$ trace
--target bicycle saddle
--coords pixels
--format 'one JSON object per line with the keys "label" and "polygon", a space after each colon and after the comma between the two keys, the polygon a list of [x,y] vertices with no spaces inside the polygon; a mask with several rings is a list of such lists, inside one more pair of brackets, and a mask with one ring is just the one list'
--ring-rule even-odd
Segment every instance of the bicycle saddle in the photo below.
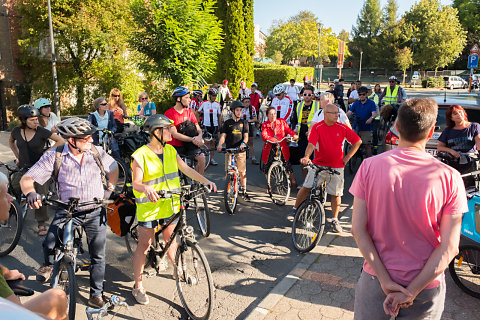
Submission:
{"label": "bicycle saddle", "polygon": [[34,294],[34,290],[25,286],[22,279],[18,279],[14,280],[6,280],[6,281],[9,286],[13,291],[15,295],[20,296],[30,296]]}

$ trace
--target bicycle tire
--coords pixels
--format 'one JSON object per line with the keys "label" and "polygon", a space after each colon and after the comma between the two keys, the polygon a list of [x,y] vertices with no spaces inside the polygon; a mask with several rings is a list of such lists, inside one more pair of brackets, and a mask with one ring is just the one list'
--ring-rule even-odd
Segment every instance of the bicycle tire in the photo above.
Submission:
{"label": "bicycle tire", "polygon": [[118,166],[118,178],[115,187],[115,192],[118,193],[123,193],[125,190],[125,186],[127,182],[127,173],[126,169],[124,165],[121,161],[116,160],[116,162]]}
{"label": "bicycle tire", "polygon": [[235,178],[233,173],[229,173],[227,176],[224,191],[224,200],[225,208],[228,213],[232,215],[236,213],[235,212],[238,202],[238,178],[236,182],[235,183]]}
{"label": "bicycle tire", "polygon": [[459,252],[449,265],[449,271],[454,281],[461,290],[474,297],[480,299],[480,246],[470,245],[464,245],[459,247]]}
{"label": "bicycle tire", "polygon": [[197,320],[205,320],[210,318],[214,305],[214,294],[215,296],[212,274],[207,260],[203,252],[197,243],[196,244],[187,239],[185,245],[178,246],[175,258],[175,266],[174,268],[176,285],[180,300],[185,310],[192,319]]}
{"label": "bicycle tire", "polygon": [[201,232],[204,237],[208,237],[210,234],[210,219],[208,203],[207,202],[207,198],[205,192],[199,197],[194,197],[193,202],[193,207],[196,218]]}
{"label": "bicycle tire", "polygon": [[[59,263],[58,272],[55,278],[52,278],[52,288],[59,288],[65,292],[67,296],[68,304],[68,320],[75,320],[76,304],[76,291],[77,293],[76,285],[76,281],[74,269],[72,264],[67,262],[62,259]],[[55,281],[58,284],[54,285]]]}
{"label": "bicycle tire", "polygon": [[0,224],[0,257],[8,255],[17,245],[20,239],[23,227],[23,223],[24,219],[18,203],[15,199],[13,199],[9,211],[9,218]]}
{"label": "bicycle tire", "polygon": [[273,202],[277,205],[283,206],[288,200],[290,193],[291,189],[289,177],[283,164],[275,160],[270,167],[267,174],[267,184],[270,196]]}
{"label": "bicycle tire", "polygon": [[[204,168],[205,172],[209,167],[211,163],[211,154],[210,152],[206,152],[204,153],[205,157],[205,170]],[[204,145],[199,148],[205,150],[206,150],[209,148],[205,145]]]}
{"label": "bicycle tire", "polygon": [[138,223],[135,216],[134,221],[130,229],[125,235],[125,241],[126,247],[128,252],[133,256],[136,250],[138,242]]}
{"label": "bicycle tire", "polygon": [[301,253],[306,253],[312,250],[316,246],[323,235],[325,224],[325,214],[323,205],[319,201],[306,199],[299,207],[296,211],[294,220],[292,226],[292,239],[295,249]]}
{"label": "bicycle tire", "polygon": [[[355,174],[360,166],[361,162],[362,162],[364,157],[363,154],[363,150],[361,150],[359,149],[348,162],[349,166],[349,171],[351,174]],[[359,147],[362,148],[362,147],[363,146]]]}

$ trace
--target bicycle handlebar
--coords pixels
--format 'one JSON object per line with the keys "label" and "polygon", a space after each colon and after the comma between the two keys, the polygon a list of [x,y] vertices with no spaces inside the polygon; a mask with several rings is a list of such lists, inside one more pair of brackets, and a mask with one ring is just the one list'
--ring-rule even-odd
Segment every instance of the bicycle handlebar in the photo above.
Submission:
{"label": "bicycle handlebar", "polygon": [[316,165],[312,163],[310,163],[309,166],[312,170],[313,169],[317,171],[317,173],[323,171],[327,171],[331,174],[341,175],[340,174],[340,172],[330,167],[320,166]]}
{"label": "bicycle handlebar", "polygon": [[[200,188],[191,188],[195,185],[184,185],[183,187],[178,189],[172,190],[161,190],[157,191],[157,194],[162,198],[166,198],[164,199],[170,198],[174,195],[190,194],[191,193],[196,192],[200,190]],[[206,185],[202,184],[196,186],[201,186],[203,190],[207,193],[209,193],[212,191],[210,187]]]}
{"label": "bicycle handlebar", "polygon": [[70,197],[68,202],[60,201],[62,200],[53,199],[52,194],[48,194],[47,196],[42,196],[42,203],[48,205],[56,205],[64,209],[65,209],[71,213],[82,213],[82,212],[75,211],[79,208],[92,205],[96,205],[96,207],[101,207],[114,202],[113,200],[105,200],[97,198],[94,198],[94,200],[85,202],[79,203],[79,198]]}
{"label": "bicycle handlebar", "polygon": [[236,148],[222,148],[221,152],[224,153],[237,154],[242,153],[247,151],[248,147],[246,145],[244,149]]}
{"label": "bicycle handlebar", "polygon": [[293,137],[292,137],[288,135],[286,136],[280,140],[276,141],[275,142],[270,140],[266,140],[266,142],[274,144],[278,144],[282,142],[286,139],[290,142],[293,141]]}

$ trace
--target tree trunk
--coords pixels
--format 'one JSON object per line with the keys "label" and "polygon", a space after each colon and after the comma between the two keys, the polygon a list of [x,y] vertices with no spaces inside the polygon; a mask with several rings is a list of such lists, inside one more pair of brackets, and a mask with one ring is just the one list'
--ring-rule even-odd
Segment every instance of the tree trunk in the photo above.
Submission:
{"label": "tree trunk", "polygon": [[405,87],[405,82],[406,74],[406,70],[403,70],[403,87]]}
{"label": "tree trunk", "polygon": [[85,98],[85,84],[82,80],[76,84],[76,95],[77,101],[76,105],[73,109],[73,113],[76,115],[80,114],[84,114]]}

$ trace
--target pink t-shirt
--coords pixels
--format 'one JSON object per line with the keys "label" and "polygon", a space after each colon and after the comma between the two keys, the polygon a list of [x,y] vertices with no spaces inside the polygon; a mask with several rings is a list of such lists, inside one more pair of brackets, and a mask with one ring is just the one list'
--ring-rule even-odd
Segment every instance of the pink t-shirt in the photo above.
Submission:
{"label": "pink t-shirt", "polygon": [[[465,187],[458,171],[440,162],[424,151],[408,149],[395,149],[377,156],[364,160],[355,177],[349,192],[356,197],[366,201],[368,216],[368,224],[367,228],[379,255],[394,282],[407,286],[422,270],[432,252],[440,244],[440,225],[442,214],[462,214],[468,211]],[[425,288],[432,288],[438,286],[444,277],[443,273]],[[375,276],[373,269],[365,262],[363,267],[365,272]]]}

